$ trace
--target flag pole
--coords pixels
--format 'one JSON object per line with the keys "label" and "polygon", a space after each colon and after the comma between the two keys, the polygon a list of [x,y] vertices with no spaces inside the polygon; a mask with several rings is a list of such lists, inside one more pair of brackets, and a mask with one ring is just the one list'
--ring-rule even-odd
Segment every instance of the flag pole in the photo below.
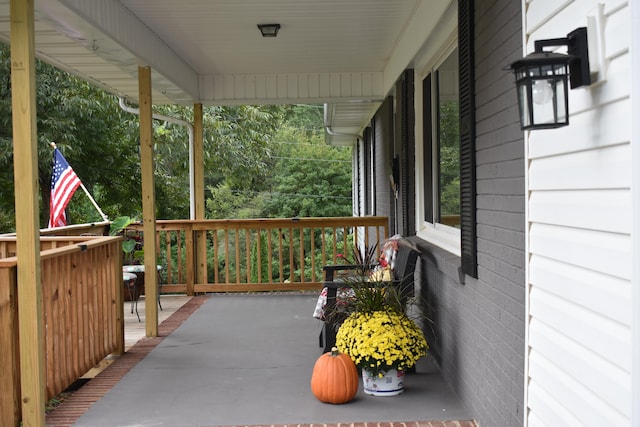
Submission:
{"label": "flag pole", "polygon": [[86,188],[82,182],[80,185],[83,190],[94,206],[103,219],[105,221],[109,221],[108,217],[105,215],[95,201]]}
{"label": "flag pole", "polygon": [[[108,217],[103,213],[101,209],[86,188],[82,182],[83,181],[80,181],[80,185],[83,190],[104,221],[109,221]],[[57,147],[55,142],[51,142],[50,144],[52,148],[56,149]]]}

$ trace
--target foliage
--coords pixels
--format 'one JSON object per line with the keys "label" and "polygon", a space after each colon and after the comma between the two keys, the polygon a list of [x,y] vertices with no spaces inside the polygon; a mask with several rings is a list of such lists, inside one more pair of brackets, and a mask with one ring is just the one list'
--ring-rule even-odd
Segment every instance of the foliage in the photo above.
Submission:
{"label": "foliage", "polygon": [[[129,211],[136,202],[136,196],[140,191],[139,179],[134,178],[139,163],[136,139],[129,137],[137,132],[137,122],[131,121],[133,117],[122,112],[113,96],[50,65],[36,60],[36,78],[38,175],[41,199],[40,227],[47,226],[52,158],[51,142],[56,142],[58,147],[83,183],[107,215],[113,215],[119,211]],[[2,79],[0,86],[0,183],[3,189],[0,199],[0,209],[11,221],[0,218],[0,232],[15,230],[13,167],[10,61],[9,48],[5,45],[0,44],[0,75]],[[93,222],[101,218],[82,191],[76,191],[68,211],[71,222]]]}
{"label": "foliage", "polygon": [[122,248],[124,255],[124,264],[131,264],[142,263],[144,260],[144,253],[143,242],[138,232],[126,229],[137,220],[127,216],[123,216],[114,219],[111,224],[109,234],[112,236],[121,235],[125,238],[122,244]]}
{"label": "foliage", "polygon": [[[246,126],[251,123],[245,116],[268,121],[269,125],[258,126],[243,135],[238,134],[238,126],[223,126],[224,110],[216,109],[217,119],[214,128],[220,132],[216,136],[217,145],[211,149],[219,154],[213,158],[206,170],[217,171],[207,177],[207,218],[229,218],[350,216],[352,212],[351,203],[351,150],[327,146],[323,141],[322,106],[273,106],[260,108],[250,107],[236,112],[237,119]],[[249,152],[245,146],[239,147],[236,138],[248,136],[252,142]]]}
{"label": "foliage", "polygon": [[338,253],[337,257],[341,260],[343,264],[357,266],[357,268],[350,271],[353,273],[349,279],[355,284],[365,282],[370,274],[371,270],[375,267],[378,262],[378,246],[377,243],[373,246],[365,245],[362,249],[355,244],[351,249],[353,255],[351,258],[343,253]]}
{"label": "foliage", "polygon": [[460,215],[460,166],[459,119],[459,103],[456,101],[450,101],[440,105],[440,171],[439,175],[440,183],[440,215]]}
{"label": "foliage", "polygon": [[[207,218],[237,218],[351,215],[351,150],[327,146],[323,139],[322,106],[273,106],[206,107],[203,115],[206,212]],[[41,206],[40,226],[45,228],[48,218],[52,153],[50,143],[55,142],[82,182],[108,217],[140,217],[142,212],[138,116],[121,110],[116,97],[44,62],[36,62],[38,176]],[[156,214],[157,219],[182,219],[189,217],[189,136],[185,126],[154,119],[154,151]],[[4,190],[0,195],[0,232],[15,231],[10,64],[9,47],[0,44],[0,184]],[[100,221],[101,217],[83,192],[77,190],[67,210],[70,224]],[[154,106],[154,112],[192,122],[192,108],[178,106]]]}
{"label": "foliage", "polygon": [[251,268],[251,275],[250,280],[252,283],[267,282],[271,281],[271,278],[274,272],[268,270],[268,249],[266,244],[267,240],[267,232],[261,230],[260,235],[260,240],[262,243],[259,249],[257,239],[251,247],[251,254],[250,258]]}
{"label": "foliage", "polygon": [[274,168],[276,172],[269,181],[270,190],[265,198],[264,217],[319,217],[348,216],[352,215],[351,190],[351,151],[326,145],[322,139],[322,135],[306,136],[307,130],[289,129],[280,133],[283,140],[300,141],[299,143],[282,143],[278,150],[278,160]]}
{"label": "foliage", "polygon": [[262,207],[264,203],[264,195],[250,190],[232,190],[227,183],[220,183],[215,187],[209,185],[208,190],[209,196],[206,201],[207,216],[216,219],[225,219],[230,218],[239,219],[256,218],[261,217]]}
{"label": "foliage", "polygon": [[373,374],[381,376],[390,369],[403,371],[414,366],[418,359],[426,354],[428,346],[422,330],[414,322],[405,315],[392,311],[374,311],[372,312],[354,312],[347,318],[338,331],[336,338],[336,345],[339,351],[347,354],[351,357],[358,368],[367,370]]}
{"label": "foliage", "polygon": [[[349,283],[353,292],[352,302],[349,307],[350,311],[354,312],[369,313],[379,311],[386,311],[404,314],[406,309],[397,289],[389,280],[370,280],[366,281],[360,281],[353,283]],[[384,273],[384,270],[379,271]]]}
{"label": "foliage", "polygon": [[339,253],[338,256],[348,268],[341,275],[340,280],[348,290],[344,293],[340,304],[336,304],[334,308],[325,310],[325,318],[337,328],[351,314],[355,312],[371,313],[377,311],[389,311],[404,314],[406,310],[406,302],[401,296],[398,289],[392,281],[392,276],[390,267],[381,263],[382,257],[378,258],[378,248],[377,244],[371,247],[366,246],[361,249],[356,246],[353,250],[353,254],[351,258]]}
{"label": "foliage", "polygon": [[239,106],[235,107],[211,107],[206,110],[203,121],[205,142],[205,168],[208,172],[206,179],[206,186],[215,188],[220,184],[225,184],[230,188],[236,190],[261,189],[268,175],[272,170],[271,153],[271,146],[272,136],[281,123],[283,113],[282,107],[268,106],[263,107],[251,106]]}

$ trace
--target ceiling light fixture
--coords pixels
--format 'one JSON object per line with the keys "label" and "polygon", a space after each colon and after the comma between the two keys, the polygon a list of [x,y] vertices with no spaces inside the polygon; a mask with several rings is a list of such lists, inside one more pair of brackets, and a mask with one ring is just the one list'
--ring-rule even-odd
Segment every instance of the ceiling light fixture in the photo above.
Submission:
{"label": "ceiling light fixture", "polygon": [[281,27],[281,25],[277,23],[274,23],[270,24],[257,24],[258,27],[263,37],[276,37]]}

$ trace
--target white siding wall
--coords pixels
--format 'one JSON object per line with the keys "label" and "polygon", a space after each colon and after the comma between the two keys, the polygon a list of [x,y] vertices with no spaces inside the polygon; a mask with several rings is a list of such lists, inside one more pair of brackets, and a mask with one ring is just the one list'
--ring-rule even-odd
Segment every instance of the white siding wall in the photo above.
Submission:
{"label": "white siding wall", "polygon": [[[627,1],[612,0],[603,2],[604,17],[603,48],[606,76],[603,81],[570,92],[570,126],[554,130],[530,132],[527,139],[528,239],[528,350],[526,418],[528,426],[566,425],[621,426],[630,425],[632,401],[631,386],[632,351],[631,336],[632,310],[632,201],[631,120],[638,112],[632,114],[629,83],[631,78],[629,46],[631,28],[629,5]],[[598,7],[598,2],[590,0],[533,0],[525,4],[526,53],[532,52],[534,40],[562,37],[574,29],[587,24],[587,17]]]}

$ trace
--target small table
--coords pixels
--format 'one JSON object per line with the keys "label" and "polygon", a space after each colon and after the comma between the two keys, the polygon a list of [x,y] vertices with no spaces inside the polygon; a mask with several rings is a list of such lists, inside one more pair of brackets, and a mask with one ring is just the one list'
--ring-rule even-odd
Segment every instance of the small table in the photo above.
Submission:
{"label": "small table", "polygon": [[[134,293],[136,311],[137,313],[137,301],[141,293],[144,293],[145,285],[144,281],[145,265],[123,265],[123,274],[126,273],[134,274],[138,277],[135,282]],[[157,284],[161,289],[162,283],[160,279],[160,275],[158,273],[157,280]],[[160,288],[158,294],[158,304],[161,311],[162,307],[160,300]],[[163,268],[161,265],[157,265],[157,271],[160,272]]]}
{"label": "small table", "polygon": [[125,286],[129,293],[129,299],[131,302],[131,312],[133,315],[134,308],[135,304],[135,311],[140,323],[140,317],[138,312],[137,303],[138,296],[137,291],[137,275],[133,273],[123,271],[123,282]]}

